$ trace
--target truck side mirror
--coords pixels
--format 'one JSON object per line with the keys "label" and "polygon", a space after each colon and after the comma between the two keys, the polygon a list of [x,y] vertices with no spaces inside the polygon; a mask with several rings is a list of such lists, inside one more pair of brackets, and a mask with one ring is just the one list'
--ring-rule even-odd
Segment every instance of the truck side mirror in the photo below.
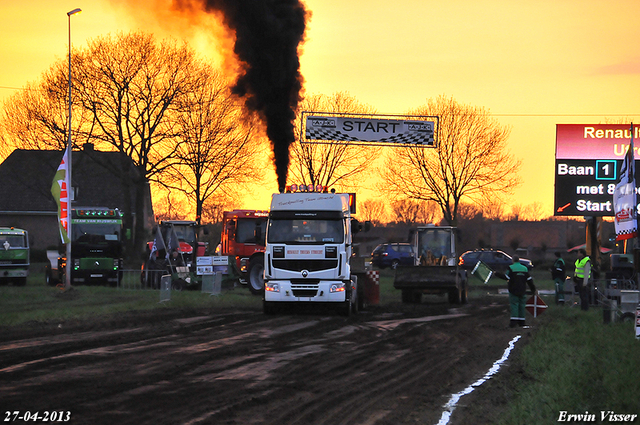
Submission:
{"label": "truck side mirror", "polygon": [[351,219],[351,232],[353,236],[361,231],[363,226],[360,224],[358,220],[354,218],[355,219]]}
{"label": "truck side mirror", "polygon": [[203,234],[205,235],[209,235],[209,230],[207,226],[204,226],[203,229]]}

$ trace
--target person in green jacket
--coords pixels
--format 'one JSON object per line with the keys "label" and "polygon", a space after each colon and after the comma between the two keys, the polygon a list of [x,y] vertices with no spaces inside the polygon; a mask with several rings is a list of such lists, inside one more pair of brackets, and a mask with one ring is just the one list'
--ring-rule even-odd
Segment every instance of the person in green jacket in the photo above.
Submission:
{"label": "person in green jacket", "polygon": [[498,272],[496,275],[508,280],[509,301],[510,311],[510,327],[525,326],[526,289],[528,284],[533,294],[538,294],[532,278],[527,267],[521,264],[517,255],[512,258],[512,263],[504,274]]}

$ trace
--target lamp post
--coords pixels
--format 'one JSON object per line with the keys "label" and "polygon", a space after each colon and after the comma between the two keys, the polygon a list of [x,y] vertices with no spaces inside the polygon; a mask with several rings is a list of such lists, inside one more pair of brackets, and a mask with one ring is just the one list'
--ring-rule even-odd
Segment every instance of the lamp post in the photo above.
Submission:
{"label": "lamp post", "polygon": [[66,245],[66,259],[65,282],[65,290],[69,290],[71,286],[71,269],[72,265],[71,250],[72,222],[71,214],[72,198],[72,181],[71,177],[72,167],[72,150],[71,127],[72,104],[71,99],[71,16],[81,12],[81,8],[77,8],[67,13],[68,17],[68,35],[69,39],[68,46],[69,50],[68,59],[68,127],[67,154],[67,160],[66,183],[68,200],[67,207],[67,235],[68,241]]}

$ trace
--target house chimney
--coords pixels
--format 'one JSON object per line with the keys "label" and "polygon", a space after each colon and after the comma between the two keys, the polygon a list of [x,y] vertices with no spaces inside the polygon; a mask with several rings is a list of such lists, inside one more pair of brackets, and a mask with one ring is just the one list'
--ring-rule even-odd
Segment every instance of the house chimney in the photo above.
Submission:
{"label": "house chimney", "polygon": [[90,152],[94,151],[94,144],[89,142],[85,142],[83,146],[83,150],[86,152]]}

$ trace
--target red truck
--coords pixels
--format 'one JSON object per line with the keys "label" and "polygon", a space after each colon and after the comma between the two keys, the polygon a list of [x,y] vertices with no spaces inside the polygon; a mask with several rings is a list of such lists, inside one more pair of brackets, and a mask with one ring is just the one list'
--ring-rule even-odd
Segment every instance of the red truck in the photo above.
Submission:
{"label": "red truck", "polygon": [[265,244],[266,225],[269,212],[261,210],[234,210],[223,212],[223,217],[220,252],[224,256],[231,256],[235,258],[234,265],[235,273],[239,275],[241,283],[248,284],[251,293],[258,295],[262,294],[264,290],[264,281],[263,277]]}

